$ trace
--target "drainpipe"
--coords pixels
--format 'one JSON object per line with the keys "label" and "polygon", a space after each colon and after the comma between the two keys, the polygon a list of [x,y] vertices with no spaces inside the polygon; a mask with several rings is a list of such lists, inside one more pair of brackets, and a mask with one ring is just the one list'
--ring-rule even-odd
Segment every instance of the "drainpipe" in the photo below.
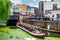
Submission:
{"label": "drainpipe", "polygon": [[50,24],[47,24],[47,28],[49,31],[50,27]]}

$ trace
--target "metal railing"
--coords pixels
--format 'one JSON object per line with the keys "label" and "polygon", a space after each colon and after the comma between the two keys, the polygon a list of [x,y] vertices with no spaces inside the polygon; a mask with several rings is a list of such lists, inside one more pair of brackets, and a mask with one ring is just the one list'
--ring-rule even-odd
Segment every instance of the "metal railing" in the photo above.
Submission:
{"label": "metal railing", "polygon": [[51,22],[58,22],[56,23],[60,22],[60,19],[54,18],[39,18],[35,17],[37,18],[33,17],[35,18],[26,18],[26,20],[33,21],[40,21]]}

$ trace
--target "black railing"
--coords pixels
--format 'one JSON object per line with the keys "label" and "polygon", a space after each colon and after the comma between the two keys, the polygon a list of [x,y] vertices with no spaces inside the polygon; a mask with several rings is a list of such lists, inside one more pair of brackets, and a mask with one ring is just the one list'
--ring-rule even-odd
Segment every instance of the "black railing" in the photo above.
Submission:
{"label": "black railing", "polygon": [[35,18],[26,18],[26,20],[33,21],[42,21],[53,22],[60,22],[60,19],[54,18],[37,18],[33,17]]}

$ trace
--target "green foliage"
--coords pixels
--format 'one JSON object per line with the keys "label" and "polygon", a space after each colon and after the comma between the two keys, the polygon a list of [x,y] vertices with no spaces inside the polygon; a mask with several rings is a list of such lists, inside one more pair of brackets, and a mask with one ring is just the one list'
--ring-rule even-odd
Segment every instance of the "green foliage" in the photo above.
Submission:
{"label": "green foliage", "polygon": [[11,4],[10,0],[0,0],[0,21],[6,21],[8,17],[10,12],[10,8]]}

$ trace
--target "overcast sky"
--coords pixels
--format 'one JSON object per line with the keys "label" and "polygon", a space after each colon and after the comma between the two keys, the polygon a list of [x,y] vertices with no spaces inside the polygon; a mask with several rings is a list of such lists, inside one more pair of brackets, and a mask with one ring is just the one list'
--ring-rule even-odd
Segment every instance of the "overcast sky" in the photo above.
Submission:
{"label": "overcast sky", "polygon": [[[39,3],[41,0],[10,0],[13,2],[11,3],[18,4],[29,4],[27,5],[38,7]],[[51,1],[49,0],[48,0],[46,1]],[[42,0],[44,1],[46,0]]]}

